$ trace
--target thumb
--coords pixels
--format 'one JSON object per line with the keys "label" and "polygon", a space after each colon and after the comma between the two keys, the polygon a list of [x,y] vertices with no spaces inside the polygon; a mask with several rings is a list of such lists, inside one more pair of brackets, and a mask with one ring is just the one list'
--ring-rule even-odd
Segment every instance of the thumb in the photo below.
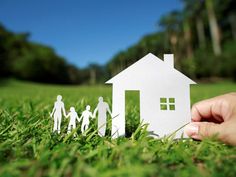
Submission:
{"label": "thumb", "polygon": [[192,122],[187,125],[186,126],[184,129],[185,134],[192,138],[196,139],[201,140],[206,137],[219,136],[220,136],[222,132],[221,129],[221,124],[218,124],[210,122]]}

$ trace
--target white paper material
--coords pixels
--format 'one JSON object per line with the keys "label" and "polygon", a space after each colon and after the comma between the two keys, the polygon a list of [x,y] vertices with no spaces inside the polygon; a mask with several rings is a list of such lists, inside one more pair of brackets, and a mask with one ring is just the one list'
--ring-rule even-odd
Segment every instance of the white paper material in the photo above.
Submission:
{"label": "white paper material", "polygon": [[99,101],[96,108],[95,108],[93,116],[95,117],[97,112],[98,112],[98,135],[102,137],[105,136],[106,129],[107,117],[107,111],[112,117],[112,114],[109,108],[109,105],[105,102],[103,101],[103,97],[99,97],[98,101]]}
{"label": "white paper material", "polygon": [[54,106],[52,112],[50,114],[51,117],[53,117],[54,123],[53,132],[58,132],[56,133],[60,134],[61,125],[62,117],[62,112],[65,117],[66,115],[65,109],[64,107],[64,103],[60,100],[62,100],[62,96],[60,95],[57,96],[57,100],[54,104]]}
{"label": "white paper material", "polygon": [[[113,115],[117,115],[112,120],[112,138],[116,138],[125,135],[125,91],[133,90],[140,91],[140,121],[150,124],[149,125],[147,130],[157,134],[161,137],[166,136],[172,133],[191,120],[190,109],[190,84],[196,84],[196,83],[174,68],[174,54],[164,54],[164,61],[150,53],[106,82],[108,84],[112,84],[112,109]],[[176,135],[177,139],[184,132],[179,130]]]}

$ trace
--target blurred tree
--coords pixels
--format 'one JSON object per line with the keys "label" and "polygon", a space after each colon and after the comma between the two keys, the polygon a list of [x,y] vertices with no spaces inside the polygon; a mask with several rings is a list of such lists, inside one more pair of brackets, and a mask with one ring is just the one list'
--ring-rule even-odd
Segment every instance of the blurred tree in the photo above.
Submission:
{"label": "blurred tree", "polygon": [[[28,41],[29,33],[14,34],[14,33],[7,31],[1,24],[0,29],[0,77],[14,77],[20,79],[29,80],[39,82],[55,83],[66,84],[73,83],[77,83],[77,79],[75,82],[74,78],[78,78],[78,76],[74,77],[70,76],[71,70],[71,66],[62,58],[56,54],[52,48],[48,47]],[[73,69],[76,70],[75,66]]]}
{"label": "blurred tree", "polygon": [[5,77],[9,75],[9,72],[7,68],[9,67],[8,64],[8,62],[6,58],[7,47],[7,43],[6,39],[9,35],[5,30],[3,26],[1,24],[0,26],[0,45],[1,43],[0,48],[0,77]]}
{"label": "blurred tree", "polygon": [[213,50],[215,55],[218,56],[221,54],[221,50],[220,37],[220,31],[219,26],[217,22],[216,15],[214,9],[214,5],[212,0],[205,0],[205,3],[208,16],[209,23],[210,29],[212,40]]}
{"label": "blurred tree", "polygon": [[8,31],[0,24],[0,77],[7,77],[7,76],[34,81],[55,83],[92,84],[106,81],[109,77],[113,76],[122,70],[126,68],[150,52],[162,58],[164,53],[175,53],[175,66],[188,76],[200,78],[211,77],[227,77],[236,78],[236,64],[234,58],[236,58],[236,44],[233,40],[236,36],[235,22],[236,0],[182,0],[184,3],[184,8],[180,11],[173,11],[163,16],[157,24],[161,27],[159,31],[142,37],[138,42],[125,50],[117,53],[107,64],[103,66],[92,64],[85,68],[81,69],[69,64],[62,58],[55,53],[52,48],[28,41],[29,34],[25,33],[19,34],[15,34]]}
{"label": "blurred tree", "polygon": [[204,6],[204,1],[200,0],[182,0],[184,3],[184,11],[190,20],[194,22],[196,27],[197,35],[199,46],[201,48],[205,48],[206,46],[206,39],[204,29],[204,24],[203,17],[205,13]]}
{"label": "blurred tree", "polygon": [[140,59],[145,55],[151,52],[152,53],[157,55],[158,56],[162,57],[163,52],[164,53],[170,53],[170,51],[169,44],[165,44],[164,42],[165,40],[164,33],[161,32],[148,35],[144,37],[135,45],[130,47],[126,50],[118,53],[107,63],[105,67],[108,72],[108,78],[115,75],[135,62]]}
{"label": "blurred tree", "polygon": [[93,63],[89,65],[86,69],[87,70],[89,74],[89,78],[88,83],[92,85],[99,83],[103,83],[108,79],[109,79],[108,75],[108,71],[106,67],[104,66],[99,65],[95,63]]}
{"label": "blurred tree", "polygon": [[187,14],[183,14],[184,18],[183,16],[183,29],[184,33],[185,45],[187,56],[188,59],[191,59],[193,56],[193,52],[191,40],[192,36],[191,28],[190,23],[190,19],[187,12],[185,13]]}
{"label": "blurred tree", "polygon": [[231,39],[233,36],[234,40],[236,36],[236,29],[235,25],[236,19],[236,1],[232,0],[214,0],[215,13],[217,14],[219,24],[221,28],[222,34],[221,38],[227,38]]}
{"label": "blurred tree", "polygon": [[89,65],[90,75],[90,84],[93,85],[96,83],[96,77],[97,79],[96,73],[97,65],[95,64],[91,64]]}
{"label": "blurred tree", "polygon": [[[165,15],[161,18],[159,23],[163,28],[166,33],[167,38],[171,45],[172,51],[177,54],[177,46],[176,46],[178,42],[178,36],[180,36],[181,31],[182,17],[180,12],[178,11],[172,11],[172,12],[166,15]],[[175,57],[178,58],[178,55]]]}
{"label": "blurred tree", "polygon": [[235,41],[236,39],[236,14],[234,13],[230,13],[229,17],[229,21],[231,28],[232,35]]}
{"label": "blurred tree", "polygon": [[[106,66],[110,76],[112,76],[141,58],[150,51],[161,58],[163,53],[175,53],[175,66],[188,76],[200,78],[211,77],[228,77],[235,78],[234,74],[236,66],[233,58],[235,58],[235,51],[236,44],[232,40],[235,34],[234,23],[236,5],[234,0],[182,0],[184,3],[184,7],[182,11],[173,11],[165,15],[160,19],[159,24],[161,26],[160,30],[155,33],[145,36],[136,44],[130,47],[126,50],[120,52],[113,57]],[[211,69],[213,65],[215,69]],[[221,37],[219,33],[219,32],[221,32]],[[193,58],[190,60],[186,59]]]}

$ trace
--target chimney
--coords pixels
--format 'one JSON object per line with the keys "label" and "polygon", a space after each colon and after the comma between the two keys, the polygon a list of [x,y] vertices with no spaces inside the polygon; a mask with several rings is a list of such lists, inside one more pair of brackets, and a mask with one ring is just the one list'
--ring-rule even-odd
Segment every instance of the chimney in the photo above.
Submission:
{"label": "chimney", "polygon": [[168,66],[173,68],[174,66],[174,55],[172,54],[164,54],[164,61],[167,66],[168,64]]}

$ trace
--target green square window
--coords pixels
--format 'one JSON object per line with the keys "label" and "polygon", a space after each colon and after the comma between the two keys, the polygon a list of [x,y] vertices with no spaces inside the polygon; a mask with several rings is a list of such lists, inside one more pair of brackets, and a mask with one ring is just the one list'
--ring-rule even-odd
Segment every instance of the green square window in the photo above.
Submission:
{"label": "green square window", "polygon": [[175,103],[175,98],[169,98],[169,103]]}
{"label": "green square window", "polygon": [[169,108],[169,110],[175,110],[175,105],[171,105],[170,103]]}
{"label": "green square window", "polygon": [[160,98],[160,102],[163,103],[167,103],[167,98]]}
{"label": "green square window", "polygon": [[167,105],[165,104],[161,104],[160,107],[161,110],[167,110]]}

